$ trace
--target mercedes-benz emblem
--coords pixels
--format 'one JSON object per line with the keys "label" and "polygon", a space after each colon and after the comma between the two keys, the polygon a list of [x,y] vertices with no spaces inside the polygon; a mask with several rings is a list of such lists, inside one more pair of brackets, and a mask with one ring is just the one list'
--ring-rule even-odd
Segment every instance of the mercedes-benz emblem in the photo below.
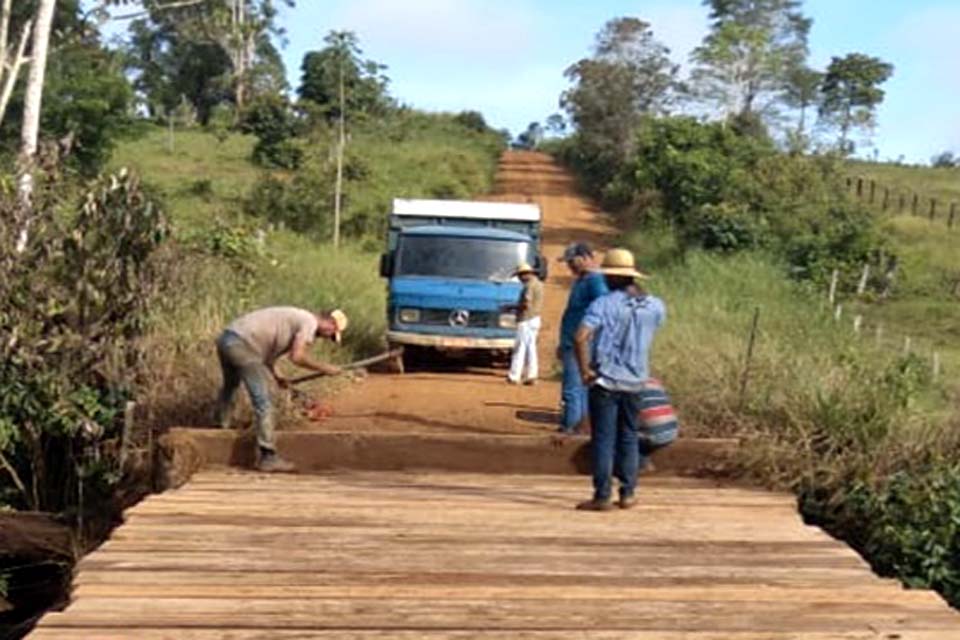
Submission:
{"label": "mercedes-benz emblem", "polygon": [[454,327],[464,327],[468,326],[470,317],[470,312],[467,310],[454,310],[449,317],[449,324]]}

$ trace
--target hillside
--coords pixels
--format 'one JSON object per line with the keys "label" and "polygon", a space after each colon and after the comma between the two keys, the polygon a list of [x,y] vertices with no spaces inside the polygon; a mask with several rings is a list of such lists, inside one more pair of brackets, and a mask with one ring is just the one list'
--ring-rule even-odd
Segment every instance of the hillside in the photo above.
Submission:
{"label": "hillside", "polygon": [[[865,186],[862,201],[881,219],[881,227],[891,251],[900,258],[900,268],[891,297],[856,306],[857,310],[874,329],[879,325],[885,333],[894,332],[886,340],[891,348],[904,348],[907,336],[915,349],[927,358],[937,351],[943,361],[944,373],[949,379],[960,382],[960,324],[956,319],[960,313],[960,216],[960,208],[952,230],[946,225],[951,203],[960,204],[960,169],[937,168],[875,163],[856,162],[849,165],[849,176],[864,178],[866,185],[871,179],[877,182],[875,202],[869,203],[869,187]],[[929,220],[930,198],[937,199],[936,220]],[[911,215],[913,193],[919,196],[918,216]],[[890,190],[888,209],[883,211],[882,201],[885,188]],[[908,204],[903,214],[897,213],[901,193]]]}

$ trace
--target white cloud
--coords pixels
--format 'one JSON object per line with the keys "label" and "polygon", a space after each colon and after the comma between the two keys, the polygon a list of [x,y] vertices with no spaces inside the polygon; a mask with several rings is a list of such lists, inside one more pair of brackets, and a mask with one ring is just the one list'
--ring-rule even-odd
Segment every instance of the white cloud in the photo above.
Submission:
{"label": "white cloud", "polygon": [[449,56],[486,62],[501,62],[529,51],[534,45],[536,16],[514,3],[509,3],[502,0],[407,0],[400,2],[393,0],[354,0],[338,11],[334,18],[343,28],[357,30],[363,42],[376,42],[378,48],[401,49],[412,55]]}

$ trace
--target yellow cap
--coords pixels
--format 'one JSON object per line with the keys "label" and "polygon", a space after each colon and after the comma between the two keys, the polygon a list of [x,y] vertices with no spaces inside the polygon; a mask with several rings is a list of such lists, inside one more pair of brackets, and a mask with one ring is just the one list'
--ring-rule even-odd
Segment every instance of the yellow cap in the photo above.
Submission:
{"label": "yellow cap", "polygon": [[342,334],[348,326],[349,322],[345,313],[339,309],[335,309],[329,314],[335,325],[336,329],[334,336],[334,340],[339,343],[341,342]]}
{"label": "yellow cap", "polygon": [[644,279],[649,277],[637,269],[634,256],[632,252],[623,248],[615,248],[606,252],[600,268],[601,272],[606,275],[628,277]]}
{"label": "yellow cap", "polygon": [[522,262],[517,266],[515,273],[518,275],[525,273],[536,273],[536,271],[530,264],[526,262]]}

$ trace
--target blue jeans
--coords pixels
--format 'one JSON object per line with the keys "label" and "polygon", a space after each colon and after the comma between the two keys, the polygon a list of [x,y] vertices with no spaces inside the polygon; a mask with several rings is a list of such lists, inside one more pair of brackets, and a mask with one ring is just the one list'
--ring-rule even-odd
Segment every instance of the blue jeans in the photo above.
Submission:
{"label": "blue jeans", "polygon": [[568,432],[573,431],[587,415],[588,409],[588,389],[582,383],[579,366],[573,348],[563,348],[561,352],[563,369],[561,398],[562,402],[561,430]]}
{"label": "blue jeans", "polygon": [[275,451],[273,414],[268,382],[272,375],[260,356],[238,335],[229,330],[223,332],[216,342],[217,350],[223,377],[223,385],[218,398],[215,420],[220,427],[229,427],[235,393],[241,383],[245,386],[255,413],[258,446],[262,449]]}
{"label": "blue jeans", "polygon": [[590,412],[592,425],[591,452],[593,469],[594,501],[608,501],[612,494],[612,476],[620,481],[620,498],[632,497],[636,488],[641,456],[638,439],[638,418],[642,396],[638,393],[610,391],[595,384],[589,391]]}

